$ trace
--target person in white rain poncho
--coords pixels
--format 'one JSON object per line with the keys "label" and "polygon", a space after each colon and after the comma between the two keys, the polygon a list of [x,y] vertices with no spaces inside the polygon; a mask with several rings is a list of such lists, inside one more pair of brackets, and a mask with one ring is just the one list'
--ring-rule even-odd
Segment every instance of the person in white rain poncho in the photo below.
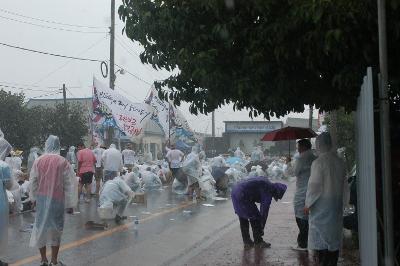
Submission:
{"label": "person in white rain poncho", "polygon": [[57,136],[50,135],[46,141],[45,146],[45,153],[36,160],[33,165],[30,176],[31,186],[31,200],[36,203],[36,214],[31,236],[30,245],[38,247],[41,255],[42,264],[47,265],[46,244],[50,245],[52,250],[51,259],[51,265],[58,265],[58,252],[64,225],[64,219],[65,209],[72,209],[76,204],[77,200],[76,193],[74,193],[74,182],[75,174],[70,164],[66,159],[59,155],[60,151],[60,142]]}
{"label": "person in white rain poncho", "polygon": [[319,154],[318,158],[312,163],[305,204],[305,213],[309,215],[309,228],[308,243],[309,249],[316,250],[318,254],[320,265],[337,265],[339,250],[341,245],[343,217],[343,201],[347,182],[344,162],[338,157],[335,151],[332,151],[332,144],[330,134],[325,132],[318,136],[316,140],[316,147]]}
{"label": "person in white rain poncho", "polygon": [[145,191],[146,190],[153,190],[160,189],[162,186],[162,182],[158,175],[152,171],[151,167],[147,167],[146,170],[141,172],[141,176]]}
{"label": "person in white rain poncho", "polygon": [[27,168],[28,174],[29,174],[32,168],[34,161],[39,157],[38,153],[39,149],[36,147],[32,147],[30,150],[30,152],[28,156],[27,164]]}
{"label": "person in white rain poncho", "polygon": [[251,161],[253,162],[262,161],[264,158],[263,152],[261,151],[261,147],[255,147],[254,151],[251,154]]}
{"label": "person in white rain poncho", "polygon": [[127,171],[130,172],[132,171],[132,168],[135,163],[135,153],[132,149],[132,148],[131,144],[127,144],[125,149],[122,152],[122,154],[124,166],[125,167],[129,170]]}
{"label": "person in white rain poncho", "polygon": [[241,150],[240,147],[237,147],[236,151],[234,152],[234,156],[239,158],[244,159],[245,155]]}
{"label": "person in white rain poncho", "polygon": [[308,244],[308,216],[304,212],[305,202],[308,184],[309,179],[311,170],[311,166],[316,157],[313,153],[311,149],[312,146],[310,141],[307,139],[302,139],[297,142],[297,147],[299,154],[298,158],[294,161],[293,173],[296,177],[296,189],[294,198],[293,202],[296,222],[299,229],[299,233],[297,238],[297,242],[298,246],[294,249],[299,250],[307,250]]}
{"label": "person in white rain poncho", "polygon": [[196,197],[201,198],[199,182],[199,178],[201,177],[202,173],[202,166],[198,155],[199,151],[199,149],[196,145],[192,147],[192,152],[188,155],[187,156],[183,164],[182,171],[186,174],[188,182],[188,195],[191,196],[193,195],[193,192],[196,193]]}
{"label": "person in white rain poncho", "polygon": [[0,265],[7,265],[1,261],[1,258],[7,255],[8,231],[9,208],[8,199],[6,192],[6,189],[10,189],[12,187],[11,176],[11,170],[7,163],[4,162],[5,158],[11,151],[12,147],[4,138],[2,131],[0,129]]}
{"label": "person in white rain poncho", "polygon": [[124,176],[124,179],[125,181],[132,191],[137,192],[143,192],[143,183],[140,177],[139,169],[136,165],[132,168],[132,172],[129,173]]}
{"label": "person in white rain poncho", "polygon": [[135,194],[121,177],[116,177],[115,179],[107,181],[103,186],[100,192],[99,202],[99,206],[98,210],[100,218],[105,219],[111,219],[110,214],[112,214],[114,209],[118,212],[115,217],[116,222],[120,222],[121,220],[126,219],[126,216],[122,216],[125,210],[130,199],[134,197]]}
{"label": "person in white rain poncho", "polygon": [[69,149],[69,151],[67,153],[66,158],[68,161],[72,166],[74,170],[77,170],[78,165],[76,164],[78,164],[76,154],[75,152],[76,150],[75,146],[71,146]]}
{"label": "person in white rain poncho", "polygon": [[120,151],[116,149],[116,148],[115,144],[111,144],[109,148],[103,152],[102,158],[104,165],[104,182],[111,180],[118,176],[118,172],[122,170],[123,166],[122,155]]}

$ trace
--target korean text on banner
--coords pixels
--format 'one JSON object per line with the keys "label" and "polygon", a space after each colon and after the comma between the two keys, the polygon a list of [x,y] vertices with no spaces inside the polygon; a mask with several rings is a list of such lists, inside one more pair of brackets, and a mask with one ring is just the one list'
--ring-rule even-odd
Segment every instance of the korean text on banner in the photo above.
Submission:
{"label": "korean text on banner", "polygon": [[107,127],[113,127],[119,130],[123,134],[130,137],[134,137],[143,133],[143,127],[152,114],[152,111],[150,106],[144,103],[134,103],[118,93],[114,90],[112,90],[94,78],[93,99],[93,109],[94,117],[93,122],[98,125],[100,124],[102,128]]}

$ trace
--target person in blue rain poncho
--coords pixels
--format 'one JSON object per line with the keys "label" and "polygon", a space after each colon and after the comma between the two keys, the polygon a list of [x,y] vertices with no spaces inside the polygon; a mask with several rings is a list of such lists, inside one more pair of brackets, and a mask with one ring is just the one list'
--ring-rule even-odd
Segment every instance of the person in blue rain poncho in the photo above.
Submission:
{"label": "person in blue rain poncho", "polygon": [[4,138],[4,134],[0,129],[0,265],[1,266],[9,265],[1,261],[1,260],[7,253],[8,233],[8,229],[9,207],[8,200],[6,192],[6,189],[10,189],[12,186],[12,181],[11,170],[7,163],[4,162],[5,159],[9,154],[12,148],[12,147]]}
{"label": "person in blue rain poncho", "polygon": [[30,175],[31,187],[31,199],[36,205],[36,214],[30,241],[30,246],[39,248],[41,259],[41,265],[48,265],[46,250],[46,245],[51,245],[51,260],[50,265],[63,265],[58,260],[58,253],[64,226],[64,217],[66,208],[71,213],[71,208],[75,207],[77,203],[77,193],[74,193],[74,182],[75,174],[69,162],[63,157],[59,155],[60,151],[60,142],[57,136],[50,135],[46,141],[44,154],[34,161]]}
{"label": "person in blue rain poncho", "polygon": [[308,245],[309,249],[317,251],[319,259],[320,266],[332,266],[337,264],[342,237],[343,217],[343,204],[346,198],[347,181],[346,176],[345,165],[342,159],[340,159],[332,148],[332,142],[329,133],[324,132],[316,138],[316,146],[318,154],[318,158],[312,163],[311,169],[311,173],[308,184],[304,212],[309,215],[309,224]]}
{"label": "person in blue rain poncho", "polygon": [[[239,182],[233,187],[231,196],[234,209],[239,218],[242,236],[245,248],[249,248],[253,246],[264,248],[268,248],[272,245],[264,241],[262,237],[264,234],[264,230],[268,215],[271,202],[273,197],[276,201],[282,198],[287,189],[286,185],[279,183],[271,183],[266,177],[256,177],[252,178],[249,178]],[[251,240],[249,232],[249,222],[252,227],[254,242]],[[256,203],[260,203],[260,209],[258,209]]]}

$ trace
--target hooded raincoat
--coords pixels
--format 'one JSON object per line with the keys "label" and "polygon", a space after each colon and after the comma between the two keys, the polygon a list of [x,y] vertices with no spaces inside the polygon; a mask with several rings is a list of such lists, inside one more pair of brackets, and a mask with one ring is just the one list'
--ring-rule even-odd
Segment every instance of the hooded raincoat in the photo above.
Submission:
{"label": "hooded raincoat", "polygon": [[30,246],[35,246],[39,248],[43,247],[47,244],[54,246],[60,245],[61,237],[64,226],[64,214],[66,208],[72,208],[76,202],[73,179],[75,175],[71,166],[66,159],[59,155],[60,149],[60,143],[58,137],[50,135],[45,144],[45,153],[34,162],[30,175],[31,187],[31,199],[36,202],[36,215],[31,236]]}
{"label": "hooded raincoat", "polygon": [[296,177],[296,190],[293,201],[295,216],[301,219],[308,219],[308,217],[304,212],[305,202],[308,184],[309,179],[311,172],[311,167],[312,163],[316,158],[316,157],[311,150],[307,150],[299,155],[294,164],[294,174]]}
{"label": "hooded raincoat", "polygon": [[132,191],[137,192],[143,192],[143,183],[141,179],[140,178],[139,168],[136,166],[134,166],[131,172],[125,175],[124,178],[125,181]]}
{"label": "hooded raincoat", "polygon": [[316,145],[320,156],[312,163],[311,170],[311,174],[308,185],[305,205],[310,209],[309,218],[309,226],[308,245],[310,249],[317,250],[322,250],[337,251],[341,247],[343,220],[343,207],[344,193],[347,182],[344,162],[340,159],[334,151],[331,151],[331,141],[329,133],[323,133],[317,137]]}
{"label": "hooded raincoat", "polygon": [[198,147],[194,146],[191,153],[187,156],[183,164],[182,170],[187,176],[188,180],[188,184],[189,186],[199,181],[200,176],[201,178],[202,172],[202,166],[199,158],[198,153],[199,152]]}
{"label": "hooded raincoat", "polygon": [[118,215],[122,216],[124,212],[128,202],[128,198],[133,198],[135,194],[129,187],[123,179],[119,177],[115,178],[115,179],[107,181],[103,186],[100,192],[99,203],[100,206],[98,211],[99,211],[100,218],[104,219],[112,217],[101,217],[103,213],[107,213],[103,210],[111,210],[111,214],[113,209],[117,210]]}
{"label": "hooded raincoat", "polygon": [[75,151],[77,149],[73,146],[72,145],[69,149],[68,154],[67,152],[66,158],[71,165],[72,165],[73,169],[77,169],[78,165],[78,163]]}
{"label": "hooded raincoat", "polygon": [[253,152],[251,154],[251,161],[254,162],[260,161],[263,160],[263,152],[262,152],[260,147],[256,147],[258,148],[255,148]]}
{"label": "hooded raincoat", "polygon": [[38,150],[40,150],[36,147],[32,147],[30,150],[30,152],[28,156],[27,165],[27,170],[29,174],[31,170],[34,162],[39,156],[38,155]]}
{"label": "hooded raincoat", "polygon": [[[287,189],[286,185],[279,183],[272,183],[264,177],[255,177],[240,181],[233,187],[231,195],[233,206],[236,214],[241,218],[252,220],[258,220],[264,229],[266,223],[272,198],[274,198],[276,201],[282,198]],[[260,203],[260,209],[258,209],[256,203]]]}
{"label": "hooded raincoat", "polygon": [[234,156],[239,158],[244,159],[245,155],[244,154],[238,146],[235,152],[234,151]]}
{"label": "hooded raincoat", "polygon": [[4,136],[0,129],[0,256],[3,256],[7,255],[8,231],[9,208],[8,199],[6,192],[6,187],[8,190],[11,186],[11,172],[10,168],[7,163],[4,162],[5,157],[10,153],[12,147],[4,138]]}

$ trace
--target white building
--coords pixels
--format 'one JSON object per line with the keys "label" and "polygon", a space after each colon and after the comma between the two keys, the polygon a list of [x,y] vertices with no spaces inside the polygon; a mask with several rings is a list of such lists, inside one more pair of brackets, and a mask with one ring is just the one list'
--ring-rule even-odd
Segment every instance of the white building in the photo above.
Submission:
{"label": "white building", "polygon": [[225,125],[225,132],[223,133],[223,137],[226,138],[230,149],[235,149],[239,147],[246,153],[250,153],[254,148],[255,146],[260,145],[265,149],[275,145],[275,142],[262,142],[261,139],[265,134],[271,131],[282,128],[284,122],[280,121],[224,121]]}

